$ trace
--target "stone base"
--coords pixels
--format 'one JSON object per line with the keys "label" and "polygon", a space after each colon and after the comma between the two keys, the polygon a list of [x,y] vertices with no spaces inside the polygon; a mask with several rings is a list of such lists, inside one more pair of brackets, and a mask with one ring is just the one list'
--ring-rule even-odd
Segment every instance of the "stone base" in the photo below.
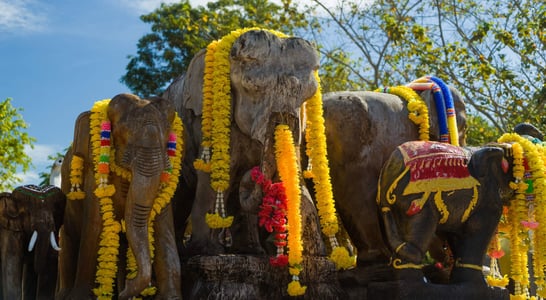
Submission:
{"label": "stone base", "polygon": [[470,300],[509,300],[510,298],[508,290],[496,287],[479,287],[475,285],[467,285],[463,284],[459,285],[453,284],[448,285],[442,284],[433,284],[414,282],[398,281],[392,282],[377,282],[369,284],[367,290],[367,299],[381,299],[404,300],[434,300],[438,299],[447,300],[457,300],[461,299]]}
{"label": "stone base", "polygon": [[308,288],[302,297],[292,297],[287,294],[287,287],[292,278],[287,267],[272,267],[269,263],[269,257],[241,255],[218,255],[216,256],[196,256],[189,259],[183,266],[183,285],[184,299],[314,299],[338,299],[347,298],[346,294],[339,285],[334,264],[324,257],[316,257],[306,258],[303,263],[303,270],[300,276],[300,283]]}

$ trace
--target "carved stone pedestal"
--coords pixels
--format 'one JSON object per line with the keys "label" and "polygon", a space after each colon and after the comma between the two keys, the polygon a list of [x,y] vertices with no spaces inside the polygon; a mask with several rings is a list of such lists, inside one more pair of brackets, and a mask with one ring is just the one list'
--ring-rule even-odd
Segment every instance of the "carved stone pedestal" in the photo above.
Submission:
{"label": "carved stone pedestal", "polygon": [[416,299],[423,300],[434,300],[438,299],[447,300],[471,299],[480,300],[510,300],[509,290],[495,287],[478,287],[474,285],[460,285],[452,284],[448,285],[442,284],[433,284],[413,282],[396,281],[390,282],[377,282],[368,284],[367,299],[381,299],[404,300]]}
{"label": "carved stone pedestal", "polygon": [[292,297],[287,294],[287,287],[292,278],[287,267],[272,267],[269,263],[269,257],[242,255],[220,255],[216,256],[196,256],[189,259],[183,266],[183,281],[184,299],[346,299],[346,294],[340,287],[337,280],[337,276],[334,264],[324,257],[311,257],[304,259],[302,273],[300,277],[301,284],[307,286],[305,295],[298,297]]}

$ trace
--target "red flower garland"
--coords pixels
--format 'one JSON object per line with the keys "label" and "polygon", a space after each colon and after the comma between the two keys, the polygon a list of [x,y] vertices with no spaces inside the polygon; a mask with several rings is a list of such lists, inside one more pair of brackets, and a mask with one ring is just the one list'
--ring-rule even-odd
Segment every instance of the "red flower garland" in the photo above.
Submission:
{"label": "red flower garland", "polygon": [[254,167],[251,171],[251,178],[256,184],[260,184],[264,193],[263,201],[260,207],[261,209],[258,215],[259,219],[259,225],[264,227],[269,232],[275,232],[275,239],[274,243],[277,248],[277,255],[270,258],[270,264],[273,266],[286,266],[288,263],[288,256],[284,254],[284,248],[287,244],[286,238],[287,236],[286,231],[287,219],[286,215],[287,207],[287,199],[284,186],[282,182],[272,183],[271,180],[265,178],[265,175],[260,171],[259,167]]}

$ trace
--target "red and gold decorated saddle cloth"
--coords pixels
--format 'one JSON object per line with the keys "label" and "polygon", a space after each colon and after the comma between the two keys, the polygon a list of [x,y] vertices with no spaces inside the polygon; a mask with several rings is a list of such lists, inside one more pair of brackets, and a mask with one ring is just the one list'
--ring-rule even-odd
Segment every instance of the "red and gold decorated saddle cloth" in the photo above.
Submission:
{"label": "red and gold decorated saddle cloth", "polygon": [[410,172],[410,181],[403,193],[405,195],[422,192],[439,192],[473,188],[479,185],[478,181],[470,175],[467,166],[470,159],[470,152],[462,148],[445,143],[425,141],[415,141],[402,144],[398,147],[403,156],[405,165]]}

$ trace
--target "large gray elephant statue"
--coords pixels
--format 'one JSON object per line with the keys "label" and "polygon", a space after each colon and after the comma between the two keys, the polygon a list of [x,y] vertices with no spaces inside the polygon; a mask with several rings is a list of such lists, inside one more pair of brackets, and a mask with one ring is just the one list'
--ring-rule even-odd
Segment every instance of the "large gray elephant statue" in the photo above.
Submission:
{"label": "large gray elephant statue", "polygon": [[[317,210],[303,179],[300,160],[306,122],[306,105],[319,94],[318,66],[319,62],[317,50],[308,41],[261,29],[242,29],[212,43],[193,58],[186,73],[171,84],[162,96],[174,102],[185,126],[185,153],[180,184],[174,199],[177,233],[182,259],[190,261],[186,268],[201,276],[188,298],[227,297],[233,292],[233,297],[254,298],[276,298],[286,296],[286,269],[270,269],[268,256],[285,258],[286,236],[284,222],[292,216],[301,218],[301,232],[296,220],[288,221],[288,238],[301,235],[302,253],[296,256],[310,263],[312,271],[305,269],[299,274],[304,262],[291,265],[293,279],[302,276],[309,287],[305,295],[312,298],[333,297],[331,292],[316,286],[335,286],[335,267],[327,258],[327,247],[324,242]],[[280,232],[272,231],[262,224],[265,202],[271,182],[277,187],[281,182],[292,186],[301,198],[301,204],[287,209],[278,204],[278,210],[264,218],[275,216]],[[295,152],[287,156],[296,167],[290,178],[284,178],[277,153],[293,147]],[[182,246],[187,218],[192,229],[186,231],[187,242]],[[220,268],[220,260],[225,268],[213,273],[209,265],[213,264]],[[251,170],[257,170],[263,180],[256,181]],[[290,139],[279,151],[278,144],[285,138]],[[287,211],[300,209],[301,213],[290,215]],[[247,264],[249,257],[261,264]],[[244,288],[227,286],[231,285],[244,284]],[[239,266],[240,260],[245,261],[244,267]],[[215,154],[222,163],[215,161]]]}
{"label": "large gray elephant statue", "polygon": [[482,288],[486,287],[482,267],[491,238],[495,232],[503,210],[503,205],[508,205],[515,192],[509,184],[515,179],[513,174],[514,160],[510,144],[493,144],[482,147],[470,148],[459,147],[437,142],[411,141],[400,145],[391,155],[382,169],[377,200],[381,213],[389,248],[392,254],[392,265],[405,280],[410,273],[414,281],[423,278],[412,273],[420,270],[426,252],[433,238],[437,234],[447,239],[455,262],[449,279],[454,284],[470,283]]}
{"label": "large gray elephant statue", "polygon": [[[203,91],[205,62],[205,51],[198,53],[193,59],[185,76],[172,83],[162,97],[173,100],[187,130],[186,151],[181,181],[182,187],[178,199],[185,199],[176,203],[183,207],[184,213],[176,213],[178,219],[183,223],[191,208],[191,222],[192,232],[188,247],[191,254],[216,254],[229,252],[248,253],[263,253],[263,236],[260,242],[257,233],[257,215],[262,196],[262,191],[259,185],[251,181],[250,172],[253,167],[259,166],[266,177],[272,180],[278,177],[275,159],[274,138],[275,125],[287,124],[292,132],[299,156],[299,148],[303,138],[304,117],[302,113],[302,104],[316,92],[318,83],[313,74],[318,68],[319,62],[316,49],[308,42],[299,38],[281,38],[268,31],[262,30],[251,30],[244,33],[234,41],[229,54],[229,77],[231,84],[231,107],[229,113],[233,116],[228,122],[231,135],[227,145],[230,150],[229,183],[223,194],[222,202],[226,204],[227,213],[236,217],[231,228],[219,230],[211,229],[205,219],[206,214],[214,211],[217,194],[211,186],[211,174],[194,168],[194,162],[203,151],[202,142]],[[218,234],[231,234],[232,240],[226,238],[217,239]],[[302,186],[302,197],[308,195],[307,189]],[[192,206],[186,199],[195,199]],[[176,227],[184,229],[184,223]]]}
{"label": "large gray elephant statue", "polygon": [[[384,239],[380,221],[380,216],[375,201],[380,170],[390,154],[397,146],[407,141],[421,140],[420,127],[410,120],[407,100],[394,94],[368,91],[345,91],[327,93],[323,95],[324,114],[328,147],[328,157],[330,166],[332,185],[337,211],[348,234],[358,253],[357,265],[364,272],[369,272],[371,265],[385,265],[389,260],[389,249]],[[428,107],[429,139],[433,141],[440,141],[440,130],[438,112],[432,89],[416,91]],[[449,87],[454,105],[459,145],[465,145],[465,137],[466,121],[465,104],[461,95],[455,88]]]}
{"label": "large gray elephant statue", "polygon": [[[92,110],[82,113],[76,120],[73,143],[65,157],[62,168],[62,189],[68,198],[62,232],[57,299],[90,299],[98,297],[117,297],[121,299],[137,296],[151,284],[157,287],[156,298],[181,299],[180,263],[175,243],[173,221],[170,198],[174,192],[178,177],[174,170],[170,177],[165,173],[178,168],[179,162],[172,160],[181,134],[176,128],[176,120],[181,125],[171,102],[159,97],[143,99],[131,94],[120,94],[109,100],[97,101]],[[168,188],[173,189],[169,197]],[[174,183],[169,180],[176,176]]]}
{"label": "large gray elephant statue", "polygon": [[24,185],[16,188],[10,193],[0,193],[0,254],[2,299],[53,299],[55,292],[55,287],[59,246],[57,242],[60,227],[62,223],[66,199],[60,188],[53,186],[46,186]]}

